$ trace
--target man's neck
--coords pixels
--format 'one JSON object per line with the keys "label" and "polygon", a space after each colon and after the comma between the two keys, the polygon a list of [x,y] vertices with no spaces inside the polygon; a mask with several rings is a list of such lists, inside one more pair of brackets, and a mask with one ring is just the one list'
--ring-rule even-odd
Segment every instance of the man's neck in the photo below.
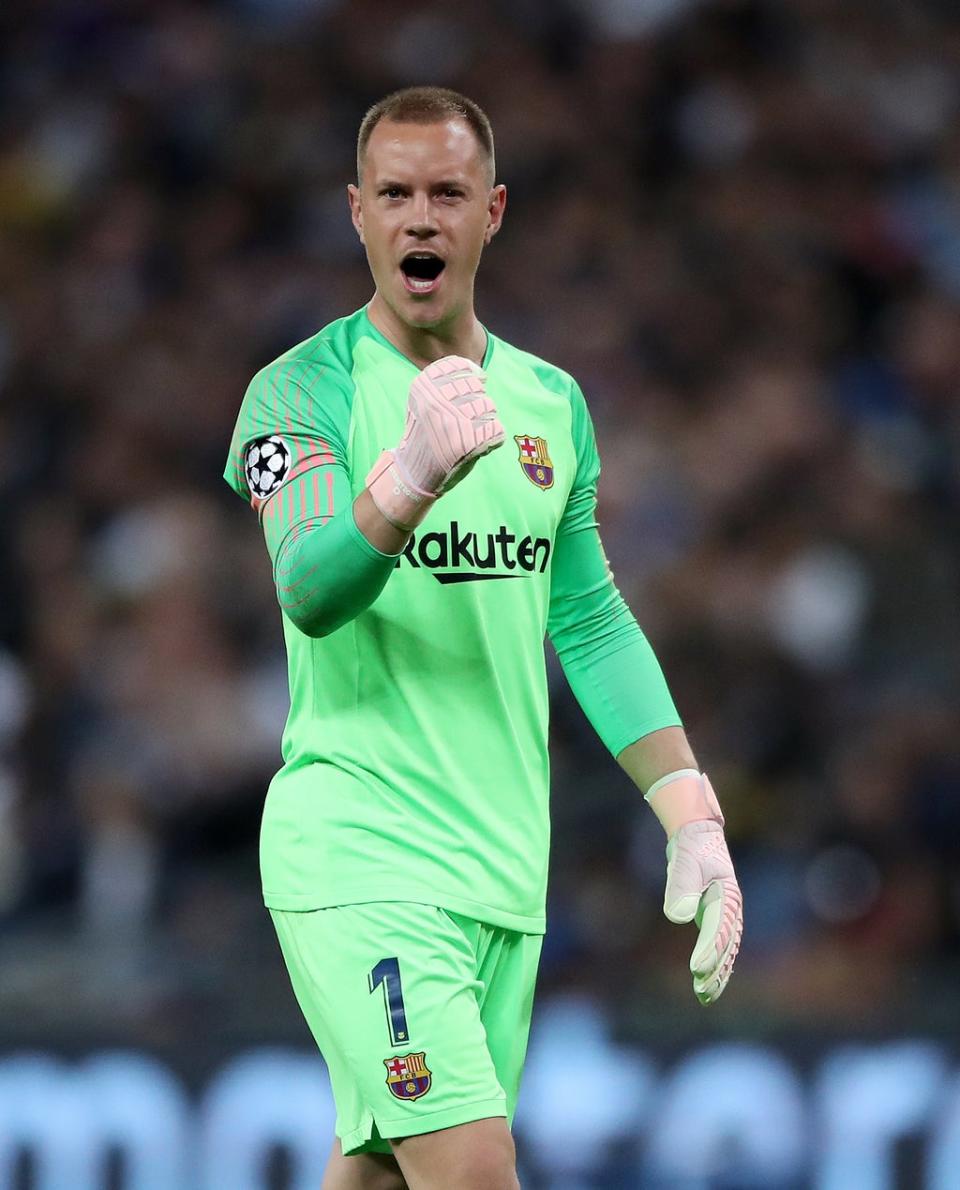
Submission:
{"label": "man's neck", "polygon": [[426,328],[411,327],[396,316],[379,295],[375,294],[368,307],[368,315],[372,324],[408,359],[421,368],[446,355],[459,355],[481,365],[486,352],[487,335],[471,307],[465,315],[448,325]]}

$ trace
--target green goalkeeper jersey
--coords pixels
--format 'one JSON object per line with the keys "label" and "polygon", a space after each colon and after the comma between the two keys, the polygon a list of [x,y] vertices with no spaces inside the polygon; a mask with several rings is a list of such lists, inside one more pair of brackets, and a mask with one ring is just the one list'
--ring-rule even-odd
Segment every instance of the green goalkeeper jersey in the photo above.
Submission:
{"label": "green goalkeeper jersey", "polygon": [[[556,553],[567,535],[594,533],[599,461],[585,399],[571,376],[489,334],[483,369],[507,440],[434,506],[397,559],[381,592],[369,606],[325,636],[306,635],[284,614],[291,704],[282,744],[283,764],[268,791],[260,833],[264,902],[272,909],[301,910],[383,900],[427,902],[525,933],[543,931],[549,841],[547,728],[549,710],[543,641],[551,620],[551,580]],[[403,436],[408,389],[418,370],[372,325],[365,309],[332,323],[264,368],[250,384],[237,422],[225,475],[232,488],[259,507],[267,530],[274,517],[284,538],[352,514],[350,507],[377,456]],[[659,690],[610,748],[617,750],[649,730],[679,722],[668,695]],[[336,584],[337,559],[331,556],[326,581]],[[274,572],[283,603],[283,566]]]}

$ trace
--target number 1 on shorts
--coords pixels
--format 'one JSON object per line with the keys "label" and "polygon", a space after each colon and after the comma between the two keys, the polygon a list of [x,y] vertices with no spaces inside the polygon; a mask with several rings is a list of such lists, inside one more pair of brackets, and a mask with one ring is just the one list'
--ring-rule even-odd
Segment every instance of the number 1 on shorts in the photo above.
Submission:
{"label": "number 1 on shorts", "polygon": [[381,960],[368,975],[369,990],[371,994],[382,982],[384,989],[384,996],[388,1026],[392,1044],[396,1046],[409,1042],[409,1033],[404,1006],[398,957],[392,957]]}

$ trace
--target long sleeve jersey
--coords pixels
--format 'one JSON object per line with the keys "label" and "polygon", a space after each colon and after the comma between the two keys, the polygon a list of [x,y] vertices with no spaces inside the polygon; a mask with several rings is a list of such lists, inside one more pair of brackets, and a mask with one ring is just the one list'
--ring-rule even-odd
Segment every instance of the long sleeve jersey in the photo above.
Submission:
{"label": "long sleeve jersey", "polygon": [[418,369],[375,328],[364,309],[332,323],[261,370],[246,390],[224,477],[260,513],[273,566],[288,655],[291,707],[282,742],[283,763],[267,794],[260,834],[264,900],[270,908],[300,910],[385,899],[432,903],[508,929],[543,931],[549,837],[548,699],[543,639],[550,635],[575,694],[612,755],[649,732],[680,722],[654,654],[614,584],[595,521],[599,462],[591,420],[581,391],[569,374],[489,334],[483,367],[507,440],[435,504],[399,556],[381,554],[361,535],[351,507],[380,451],[400,441],[409,387]]}

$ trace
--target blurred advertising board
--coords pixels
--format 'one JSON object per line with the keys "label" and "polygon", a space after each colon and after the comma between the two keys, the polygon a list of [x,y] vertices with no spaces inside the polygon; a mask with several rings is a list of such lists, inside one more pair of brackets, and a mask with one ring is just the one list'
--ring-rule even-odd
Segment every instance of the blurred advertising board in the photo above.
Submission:
{"label": "blurred advertising board", "polygon": [[[759,1190],[958,1190],[960,1177],[960,1069],[947,1044],[916,1038],[834,1045],[818,1053],[762,1043],[719,1042],[696,1047],[666,1062],[636,1047],[617,1044],[581,1025],[571,1035],[560,1016],[542,1022],[533,1038],[516,1128],[524,1188],[702,1190],[755,1187]],[[225,1060],[200,1087],[191,1087],[169,1064],[141,1051],[113,1049],[69,1058],[36,1050],[7,1052],[0,1057],[0,1190],[317,1190],[333,1130],[334,1110],[322,1061],[316,1053],[289,1047],[248,1048]]]}

